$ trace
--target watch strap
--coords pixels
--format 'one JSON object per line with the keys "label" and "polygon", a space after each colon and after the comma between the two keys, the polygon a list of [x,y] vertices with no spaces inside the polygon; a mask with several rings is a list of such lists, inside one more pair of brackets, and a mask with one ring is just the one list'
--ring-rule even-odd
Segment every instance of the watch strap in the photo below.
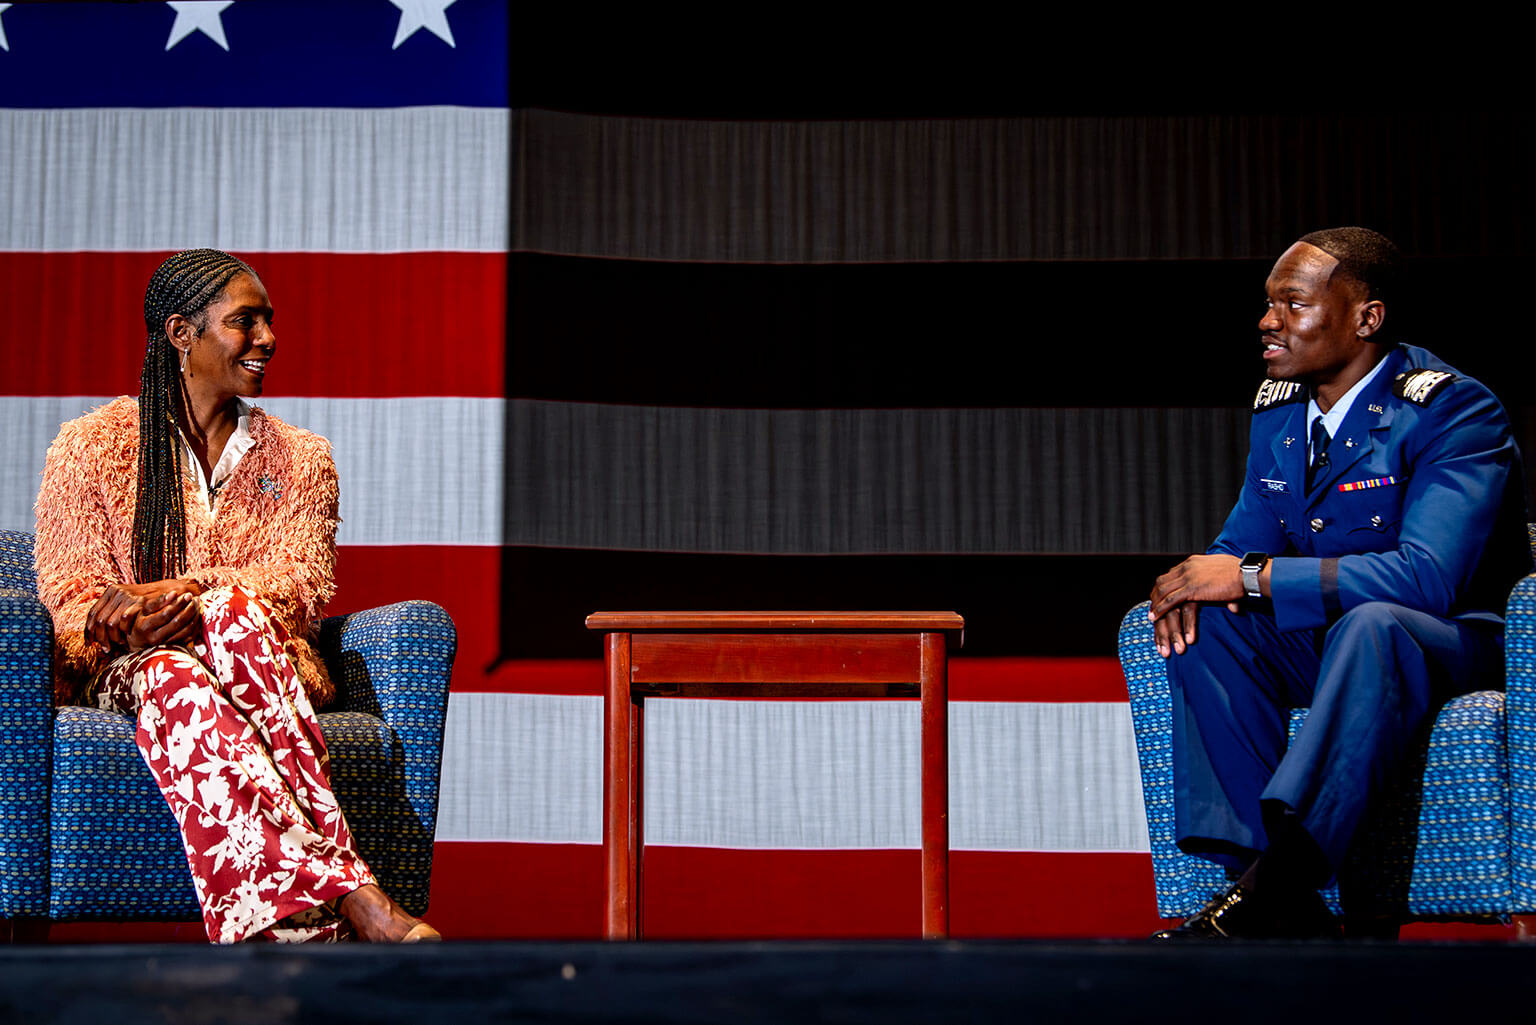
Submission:
{"label": "watch strap", "polygon": [[1262,598],[1262,593],[1259,577],[1262,570],[1269,560],[1268,554],[1263,552],[1250,552],[1245,554],[1240,564],[1241,579],[1245,594],[1248,598],[1253,599]]}

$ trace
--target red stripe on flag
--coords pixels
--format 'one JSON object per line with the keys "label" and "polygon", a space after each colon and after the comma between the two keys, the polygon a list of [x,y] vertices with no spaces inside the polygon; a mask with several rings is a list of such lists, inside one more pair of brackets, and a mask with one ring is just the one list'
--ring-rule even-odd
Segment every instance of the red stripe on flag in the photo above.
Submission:
{"label": "red stripe on flag", "polygon": [[602,939],[604,915],[603,894],[604,860],[600,845],[437,842],[434,851],[429,920],[449,939]]}
{"label": "red stripe on flag", "polygon": [[[501,549],[491,547],[423,546],[342,546],[337,569],[338,593],[329,608],[331,614],[418,597],[439,603],[453,616],[460,639],[454,676],[456,691],[602,695],[604,688],[601,635],[592,634],[592,659],[554,659],[499,661]],[[1043,658],[1015,657],[968,658],[962,654],[950,659],[951,701],[1124,702],[1127,698],[1123,676],[1114,657]]]}
{"label": "red stripe on flag", "polygon": [[[497,547],[437,546],[340,546],[336,574],[338,590],[327,611],[331,615],[413,599],[431,600],[442,606],[454,620],[459,642],[453,679],[453,690],[571,693],[557,686],[547,691],[508,663],[498,667],[500,624],[501,550]],[[598,677],[595,693],[601,693],[601,642],[594,636],[592,651]]]}
{"label": "red stripe on flag", "polygon": [[[646,851],[645,930],[654,939],[902,938],[919,935],[919,854],[915,851],[770,851],[650,846]],[[1142,938],[1167,924],[1156,913],[1149,854],[956,851],[951,854],[951,935],[958,938]],[[602,849],[595,845],[438,843],[434,868],[431,920],[451,939],[594,938],[602,936]],[[1514,925],[1459,923],[1416,923],[1403,927],[1403,939],[1513,940]]]}
{"label": "red stripe on flag", "polygon": [[951,657],[949,670],[950,700],[978,701],[1123,702],[1128,700],[1125,678],[1116,657],[1005,657],[967,658],[963,654]]}
{"label": "red stripe on flag", "polygon": [[[831,851],[742,850],[652,846],[645,851],[645,931],[653,939],[817,938],[915,938],[920,932],[918,851]],[[1000,854],[957,851],[951,855],[951,933],[958,937],[1141,937],[1161,926],[1152,903],[1150,857],[1142,854]],[[435,856],[431,920],[449,939],[600,938],[603,915],[601,848],[595,845],[438,843]]]}
{"label": "red stripe on flag", "polygon": [[[270,396],[371,397],[424,396],[502,396],[506,322],[506,254],[415,252],[397,254],[240,253],[260,274],[278,314],[274,326],[280,343],[266,385]],[[8,337],[32,349],[34,358],[12,360],[1,388],[5,394],[29,396],[137,394],[144,349],[143,297],[151,273],[169,253],[115,252],[0,252],[0,308],[6,311]]]}
{"label": "red stripe on flag", "polygon": [[[728,938],[915,937],[920,935],[920,855],[915,851],[754,851],[659,847],[646,850],[646,931],[653,938]],[[1143,937],[1160,926],[1153,903],[1149,856],[1138,854],[1061,854],[956,852],[951,855],[950,932],[954,937]]]}

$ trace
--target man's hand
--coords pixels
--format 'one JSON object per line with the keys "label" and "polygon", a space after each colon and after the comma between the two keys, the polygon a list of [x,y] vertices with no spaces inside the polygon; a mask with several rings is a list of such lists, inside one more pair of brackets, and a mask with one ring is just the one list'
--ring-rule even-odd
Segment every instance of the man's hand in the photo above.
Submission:
{"label": "man's hand", "polygon": [[1193,555],[1158,578],[1151,592],[1149,618],[1154,624],[1155,645],[1165,659],[1172,653],[1182,654],[1197,638],[1197,620],[1200,603],[1225,602],[1233,612],[1238,611],[1238,603],[1244,596],[1239,559],[1231,554]]}
{"label": "man's hand", "polygon": [[202,590],[197,584],[189,580],[167,579],[144,584],[116,583],[109,585],[87,615],[84,630],[86,640],[107,648],[124,647],[134,650],[157,644],[173,643],[188,638],[200,612],[200,606],[194,599]]}

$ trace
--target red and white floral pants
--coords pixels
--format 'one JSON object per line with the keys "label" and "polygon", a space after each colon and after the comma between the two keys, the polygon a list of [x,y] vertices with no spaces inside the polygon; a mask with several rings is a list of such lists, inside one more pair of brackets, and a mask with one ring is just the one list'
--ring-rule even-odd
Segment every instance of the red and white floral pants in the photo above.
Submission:
{"label": "red and white floral pants", "polygon": [[237,588],[225,587],[202,593],[201,636],[187,645],[148,649],[121,656],[99,674],[92,685],[98,707],[137,715],[137,743],[180,828],[192,878],[210,941],[228,943],[251,939],[291,941],[345,939],[350,931],[333,907],[340,897],[375,880],[360,857],[331,787],[327,750],[304,686],[283,648],[284,632],[258,601]]}

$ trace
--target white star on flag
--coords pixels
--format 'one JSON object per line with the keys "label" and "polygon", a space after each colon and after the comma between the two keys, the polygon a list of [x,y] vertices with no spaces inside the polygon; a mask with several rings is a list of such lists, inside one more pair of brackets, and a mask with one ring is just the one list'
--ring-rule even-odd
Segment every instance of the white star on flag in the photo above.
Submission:
{"label": "white star on flag", "polygon": [[[0,22],[0,49],[9,50],[8,42],[4,30],[3,22]],[[0,3],[0,14],[13,5],[10,3]]]}
{"label": "white star on flag", "polygon": [[408,38],[421,28],[425,28],[451,46],[456,46],[444,11],[456,0],[389,0],[401,13],[392,49],[397,49]]}
{"label": "white star on flag", "polygon": [[232,5],[233,0],[173,0],[167,4],[177,13],[165,49],[169,50],[194,31],[201,31],[226,51],[230,50],[221,21],[221,12]]}

